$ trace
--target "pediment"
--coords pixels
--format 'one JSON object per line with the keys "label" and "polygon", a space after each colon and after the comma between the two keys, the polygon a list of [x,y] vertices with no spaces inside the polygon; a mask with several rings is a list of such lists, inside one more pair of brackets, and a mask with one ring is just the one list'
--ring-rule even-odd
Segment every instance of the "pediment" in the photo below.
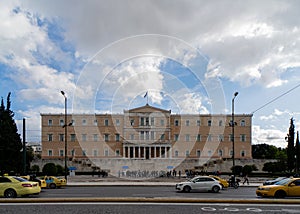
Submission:
{"label": "pediment", "polygon": [[130,109],[126,112],[133,113],[149,113],[156,112],[167,113],[171,113],[171,110],[167,110],[151,106],[148,104],[144,105],[146,106],[139,107],[132,109]]}

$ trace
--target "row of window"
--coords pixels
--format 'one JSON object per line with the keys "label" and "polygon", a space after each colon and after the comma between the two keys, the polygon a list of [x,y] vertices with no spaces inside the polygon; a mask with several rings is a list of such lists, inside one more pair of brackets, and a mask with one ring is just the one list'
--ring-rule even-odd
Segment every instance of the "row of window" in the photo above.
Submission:
{"label": "row of window", "polygon": [[[155,118],[151,117],[140,117],[140,121],[139,125],[142,126],[154,126],[155,124]],[[87,126],[87,121],[86,119],[82,119],[81,124],[83,126]],[[103,125],[106,126],[110,126],[109,120],[107,119],[105,119]],[[112,125],[119,126],[120,126],[120,120],[118,119],[116,119],[114,124]],[[174,122],[174,126],[180,126],[180,120],[175,120]],[[64,120],[62,119],[59,120],[59,125],[62,126],[66,125],[65,124]],[[189,120],[185,120],[185,126],[189,126],[191,125],[191,121]],[[219,120],[218,123],[219,126],[225,126],[224,122],[223,120]],[[241,126],[246,126],[246,124],[245,120],[241,120],[239,124]],[[48,121],[48,126],[53,126],[53,121],[54,120],[50,119]],[[165,120],[161,119],[160,121],[160,125],[163,126],[165,126]],[[130,120],[130,125],[133,126],[135,125],[135,120],[133,119]],[[201,126],[201,122],[200,120],[196,120],[196,126]],[[208,120],[207,122],[207,126],[212,126],[212,120]],[[94,126],[98,126],[98,120],[95,119],[93,122]],[[72,120],[72,125],[73,125],[77,124],[75,120]],[[230,122],[231,126],[233,124],[231,120]],[[234,124],[237,125],[237,123]]]}
{"label": "row of window", "polygon": [[[140,135],[138,140],[156,140],[155,136],[155,132],[144,131],[140,131]],[[215,136],[209,134],[206,139],[209,142],[214,140],[215,141],[223,142],[224,140],[224,135],[222,134]],[[239,137],[240,142],[246,142],[246,135],[242,133]],[[86,134],[82,134],[81,137],[81,141],[84,142],[88,141],[88,135]],[[104,134],[103,137],[105,142],[106,142],[110,141],[111,136],[108,134]],[[75,142],[77,137],[76,134],[70,134],[70,140],[71,142]],[[99,135],[97,134],[92,134],[94,143],[99,141]],[[191,136],[189,134],[185,134],[185,141],[188,142],[193,140]],[[120,134],[115,134],[114,136],[114,140],[118,142],[119,140],[120,142]],[[50,142],[54,141],[53,136],[53,134],[48,134],[48,141]],[[202,135],[198,134],[195,140],[198,142],[202,141]],[[64,134],[59,134],[59,141],[63,142],[65,140],[64,138]],[[179,134],[175,134],[174,137],[174,141],[179,141]],[[130,140],[136,140],[134,134],[130,134]],[[161,134],[159,138],[161,140],[165,140],[165,134]],[[232,141],[233,139],[232,133],[231,135],[230,133],[228,140],[228,141]]]}
{"label": "row of window", "polygon": [[[99,151],[96,149],[94,149],[92,155],[95,157],[99,156]],[[224,153],[222,149],[218,150],[218,155],[219,157],[223,157],[224,155]],[[241,150],[240,152],[240,156],[243,157],[247,156],[246,155],[246,151],[245,150]],[[105,149],[103,155],[106,156],[110,156],[109,151],[109,149]],[[195,155],[198,157],[200,157],[202,153],[201,152],[200,150],[197,150]],[[64,150],[59,150],[59,156],[63,157],[65,154],[64,155]],[[174,152],[174,157],[179,157],[179,152],[180,151],[176,150]],[[118,149],[116,150],[115,151],[115,156],[120,156],[120,150]],[[188,157],[191,155],[189,150],[186,150],[185,152],[185,156]],[[48,150],[48,156],[53,156],[53,150]],[[70,154],[73,158],[75,156],[75,152],[73,149],[71,152],[70,150]],[[210,150],[208,150],[206,155],[208,156],[212,156],[212,151]],[[87,154],[86,150],[82,150],[82,156],[87,156]],[[231,158],[233,153],[231,149],[229,152],[229,155]],[[79,155],[78,153],[77,155]]]}

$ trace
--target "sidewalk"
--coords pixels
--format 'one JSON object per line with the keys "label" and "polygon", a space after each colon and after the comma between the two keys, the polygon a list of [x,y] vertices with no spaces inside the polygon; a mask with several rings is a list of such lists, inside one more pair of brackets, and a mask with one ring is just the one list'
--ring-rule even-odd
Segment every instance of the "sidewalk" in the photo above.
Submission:
{"label": "sidewalk", "polygon": [[[172,177],[166,178],[168,177],[158,178],[139,178],[141,179],[121,177],[120,178],[116,177],[109,176],[107,177],[100,177],[88,175],[76,175],[74,176],[69,176],[68,179],[67,186],[172,186],[174,187],[176,183],[182,182],[187,180],[186,178]],[[244,186],[241,181],[240,183],[240,187],[257,187],[262,184],[263,181],[259,178],[253,178],[253,182],[251,182],[251,177],[249,185],[245,184]]]}

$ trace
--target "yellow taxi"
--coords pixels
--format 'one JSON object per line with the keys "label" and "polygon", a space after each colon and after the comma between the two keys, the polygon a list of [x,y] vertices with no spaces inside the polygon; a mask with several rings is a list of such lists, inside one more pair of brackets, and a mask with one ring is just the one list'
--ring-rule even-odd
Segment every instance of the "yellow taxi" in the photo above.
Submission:
{"label": "yellow taxi", "polygon": [[287,178],[280,181],[279,181],[273,185],[261,186],[258,187],[256,191],[256,195],[262,197],[268,197],[283,198],[287,196],[293,197],[300,196],[300,178]]}
{"label": "yellow taxi", "polygon": [[23,178],[15,176],[0,176],[0,197],[11,198],[15,198],[19,196],[23,196],[21,197],[32,195],[36,195],[40,193],[41,189],[38,183],[36,182],[29,181]]}
{"label": "yellow taxi", "polygon": [[67,182],[65,178],[62,178],[54,176],[45,176],[44,178],[45,182],[46,180],[47,188],[53,189],[62,187],[66,186]]}
{"label": "yellow taxi", "polygon": [[47,186],[46,182],[45,180],[41,178],[37,178],[36,176],[31,175],[28,175],[24,176],[19,176],[29,181],[31,181],[38,182],[40,187],[42,188],[46,188]]}
{"label": "yellow taxi", "polygon": [[219,181],[219,182],[224,190],[225,187],[226,188],[228,188],[229,184],[227,180],[221,178],[221,177],[213,175],[208,175],[211,177],[212,177],[218,181]]}

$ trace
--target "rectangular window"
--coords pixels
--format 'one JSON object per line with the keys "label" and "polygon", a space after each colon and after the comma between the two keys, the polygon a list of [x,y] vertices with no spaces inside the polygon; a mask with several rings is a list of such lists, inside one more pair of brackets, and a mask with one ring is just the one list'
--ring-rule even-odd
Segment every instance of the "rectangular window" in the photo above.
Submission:
{"label": "rectangular window", "polygon": [[76,138],[76,135],[75,134],[71,134],[70,136],[71,142],[75,142]]}
{"label": "rectangular window", "polygon": [[51,142],[53,141],[53,134],[48,134],[48,141]]}
{"label": "rectangular window", "polygon": [[86,119],[82,119],[82,125],[85,126],[87,125],[87,123]]}
{"label": "rectangular window", "polygon": [[109,150],[107,149],[105,149],[104,154],[105,156],[109,156]]}
{"label": "rectangular window", "polygon": [[52,150],[48,150],[48,156],[53,156],[53,151]]}
{"label": "rectangular window", "polygon": [[160,138],[160,140],[165,140],[165,134],[162,134]]}
{"label": "rectangular window", "polygon": [[160,125],[163,126],[165,125],[165,121],[164,120],[160,120]]}
{"label": "rectangular window", "polygon": [[134,126],[134,119],[131,119],[130,121],[130,125],[133,126]]}
{"label": "rectangular window", "polygon": [[179,126],[179,121],[177,120],[175,120],[175,126]]}
{"label": "rectangular window", "polygon": [[186,153],[186,157],[188,157],[190,153],[189,150],[186,150],[185,155]]}
{"label": "rectangular window", "polygon": [[186,142],[190,141],[190,136],[191,135],[187,134],[185,136],[185,141],[188,141]]}
{"label": "rectangular window", "polygon": [[221,134],[219,136],[219,142],[223,142],[224,140],[224,136],[225,135]]}
{"label": "rectangular window", "polygon": [[109,134],[105,134],[104,137],[105,138],[105,142],[108,142],[109,140]]}
{"label": "rectangular window", "polygon": [[98,156],[98,150],[93,150],[93,156],[96,157]]}
{"label": "rectangular window", "polygon": [[197,126],[200,126],[201,124],[200,120],[197,120]]}
{"label": "rectangular window", "polygon": [[208,126],[211,126],[212,125],[212,121],[210,120],[208,120]]}
{"label": "rectangular window", "polygon": [[64,134],[59,134],[59,141],[63,142],[64,140]]}
{"label": "rectangular window", "polygon": [[190,121],[188,120],[186,120],[186,126],[189,126],[190,125]]}
{"label": "rectangular window", "polygon": [[48,126],[52,126],[53,124],[53,123],[52,119],[49,119],[48,122]]}
{"label": "rectangular window", "polygon": [[144,131],[141,131],[140,134],[140,140],[144,140]]}
{"label": "rectangular window", "polygon": [[99,134],[93,134],[94,143],[95,142],[97,142],[99,140],[98,135]]}
{"label": "rectangular window", "polygon": [[219,126],[223,126],[223,121],[221,119],[219,122]]}
{"label": "rectangular window", "polygon": [[201,153],[200,149],[199,151],[198,149],[196,152],[197,157],[200,157]]}
{"label": "rectangular window", "polygon": [[229,134],[229,141],[231,141],[232,143],[233,139],[233,135],[231,134]]}
{"label": "rectangular window", "polygon": [[207,141],[212,141],[212,136],[209,134],[207,138]]}
{"label": "rectangular window", "polygon": [[145,131],[146,139],[146,140],[150,140],[150,138],[149,131]]}
{"label": "rectangular window", "polygon": [[151,126],[154,126],[155,122],[154,121],[154,117],[151,117]]}
{"label": "rectangular window", "polygon": [[87,141],[87,134],[82,134],[82,141],[85,142]]}
{"label": "rectangular window", "polygon": [[86,150],[82,150],[82,155],[85,156],[86,156]]}
{"label": "rectangular window", "polygon": [[116,156],[120,156],[120,150],[118,148],[115,153],[116,153]]}
{"label": "rectangular window", "polygon": [[245,142],[246,140],[246,135],[242,134],[240,136],[240,140],[241,142]]}
{"label": "rectangular window", "polygon": [[146,117],[146,126],[149,126],[149,117]]}
{"label": "rectangular window", "polygon": [[64,126],[64,120],[62,119],[60,119],[60,126]]}
{"label": "rectangular window", "polygon": [[202,135],[198,134],[196,140],[198,142],[202,141],[201,140],[201,136]]}
{"label": "rectangular window", "polygon": [[241,126],[245,126],[246,124],[245,125],[245,120],[241,120],[240,125]]}
{"label": "rectangular window", "polygon": [[75,120],[71,119],[73,120],[71,120],[72,126],[75,126],[76,122],[75,124]]}
{"label": "rectangular window", "polygon": [[144,126],[144,118],[142,116],[140,119],[140,125],[143,126]]}
{"label": "rectangular window", "polygon": [[154,140],[155,138],[155,132],[153,131],[151,131],[151,140]]}
{"label": "rectangular window", "polygon": [[107,126],[109,126],[109,120],[107,119],[104,120],[104,125]]}
{"label": "rectangular window", "polygon": [[118,119],[116,119],[116,126],[120,126],[120,120]]}
{"label": "rectangular window", "polygon": [[177,157],[178,157],[179,153],[177,150],[174,152],[174,156]]}
{"label": "rectangular window", "polygon": [[64,150],[59,150],[59,156],[62,156],[60,157],[64,156]]}
{"label": "rectangular window", "polygon": [[130,134],[130,140],[134,140],[134,134]]}
{"label": "rectangular window", "polygon": [[94,122],[94,126],[98,126],[98,120],[95,119]]}
{"label": "rectangular window", "polygon": [[115,139],[117,142],[120,141],[120,134],[116,134],[115,137]]}
{"label": "rectangular window", "polygon": [[177,135],[176,133],[174,136],[174,141],[178,141],[179,137],[178,133]]}

